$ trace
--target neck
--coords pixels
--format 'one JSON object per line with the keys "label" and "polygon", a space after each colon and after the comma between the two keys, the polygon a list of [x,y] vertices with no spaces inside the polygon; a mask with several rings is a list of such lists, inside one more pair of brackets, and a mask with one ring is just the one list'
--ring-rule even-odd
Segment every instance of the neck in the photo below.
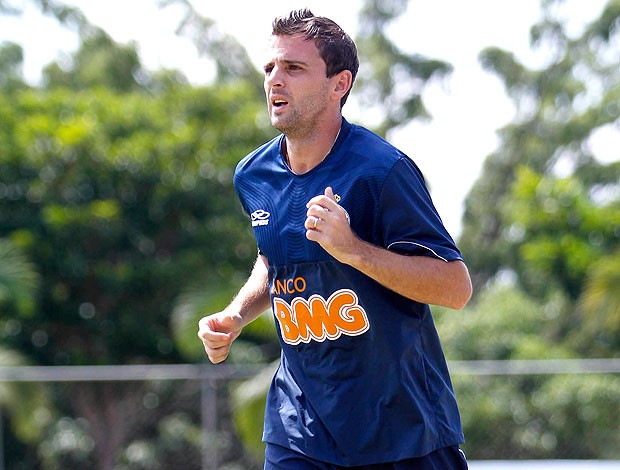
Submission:
{"label": "neck", "polygon": [[341,126],[341,121],[339,121],[337,126],[334,126],[321,132],[315,133],[304,138],[293,138],[285,132],[285,139],[282,150],[285,160],[290,169],[296,174],[303,174],[311,170],[323,162],[333,147],[339,135]]}

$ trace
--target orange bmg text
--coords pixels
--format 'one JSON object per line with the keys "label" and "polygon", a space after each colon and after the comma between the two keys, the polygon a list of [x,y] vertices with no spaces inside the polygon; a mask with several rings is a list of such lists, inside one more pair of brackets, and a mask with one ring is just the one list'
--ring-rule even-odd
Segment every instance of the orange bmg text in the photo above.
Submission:
{"label": "orange bmg text", "polygon": [[[321,341],[338,339],[342,334],[350,336],[361,335],[369,329],[369,324],[366,312],[359,303],[355,292],[348,289],[341,289],[331,294],[327,300],[316,293],[307,299],[300,297],[295,298],[289,303],[278,297],[273,298],[273,312],[278,321],[283,340],[287,343],[293,345],[303,342],[307,344],[311,340]],[[276,286],[282,292],[299,292],[298,288],[307,287],[303,278],[295,278],[274,286],[274,294]]]}

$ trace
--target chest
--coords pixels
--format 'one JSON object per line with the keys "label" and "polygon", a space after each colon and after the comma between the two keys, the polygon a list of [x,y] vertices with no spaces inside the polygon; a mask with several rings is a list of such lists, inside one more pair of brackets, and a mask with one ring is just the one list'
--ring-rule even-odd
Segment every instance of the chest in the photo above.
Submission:
{"label": "chest", "polygon": [[319,173],[310,177],[289,177],[277,182],[261,184],[261,190],[254,195],[248,207],[251,217],[252,227],[259,249],[269,260],[271,264],[280,265],[303,262],[318,262],[332,259],[317,243],[307,240],[304,224],[307,216],[307,203],[311,198],[324,193],[326,187],[331,186],[338,202],[349,214],[352,228],[359,237],[370,242],[376,242],[379,195],[379,185],[364,177],[344,174],[335,171]]}

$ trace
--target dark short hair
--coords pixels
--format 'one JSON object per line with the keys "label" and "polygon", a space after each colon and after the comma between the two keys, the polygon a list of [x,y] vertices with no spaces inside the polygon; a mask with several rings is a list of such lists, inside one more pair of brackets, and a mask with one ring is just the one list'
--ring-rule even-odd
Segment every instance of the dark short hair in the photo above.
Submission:
{"label": "dark short hair", "polygon": [[[355,43],[341,27],[329,18],[316,16],[308,9],[298,9],[290,12],[287,16],[277,17],[272,22],[272,36],[287,36],[300,35],[306,39],[314,41],[320,56],[326,64],[326,74],[328,78],[348,69],[352,75],[352,86],[359,68],[359,60]],[[345,104],[351,89],[341,98],[341,107]]]}

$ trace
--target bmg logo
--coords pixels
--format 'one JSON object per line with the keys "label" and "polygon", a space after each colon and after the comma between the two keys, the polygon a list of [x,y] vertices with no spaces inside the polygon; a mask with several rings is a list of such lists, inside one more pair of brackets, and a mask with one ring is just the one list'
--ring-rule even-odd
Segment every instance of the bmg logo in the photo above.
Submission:
{"label": "bmg logo", "polygon": [[[290,304],[281,298],[273,297],[273,312],[279,324],[282,337],[285,342],[292,345],[302,343],[308,343],[312,340],[321,342],[327,339],[334,340],[342,335],[357,336],[366,332],[370,328],[366,312],[359,303],[355,292],[348,289],[341,289],[333,293],[328,299],[315,294],[306,299],[299,297],[294,298]],[[295,286],[294,278],[290,285]]]}

